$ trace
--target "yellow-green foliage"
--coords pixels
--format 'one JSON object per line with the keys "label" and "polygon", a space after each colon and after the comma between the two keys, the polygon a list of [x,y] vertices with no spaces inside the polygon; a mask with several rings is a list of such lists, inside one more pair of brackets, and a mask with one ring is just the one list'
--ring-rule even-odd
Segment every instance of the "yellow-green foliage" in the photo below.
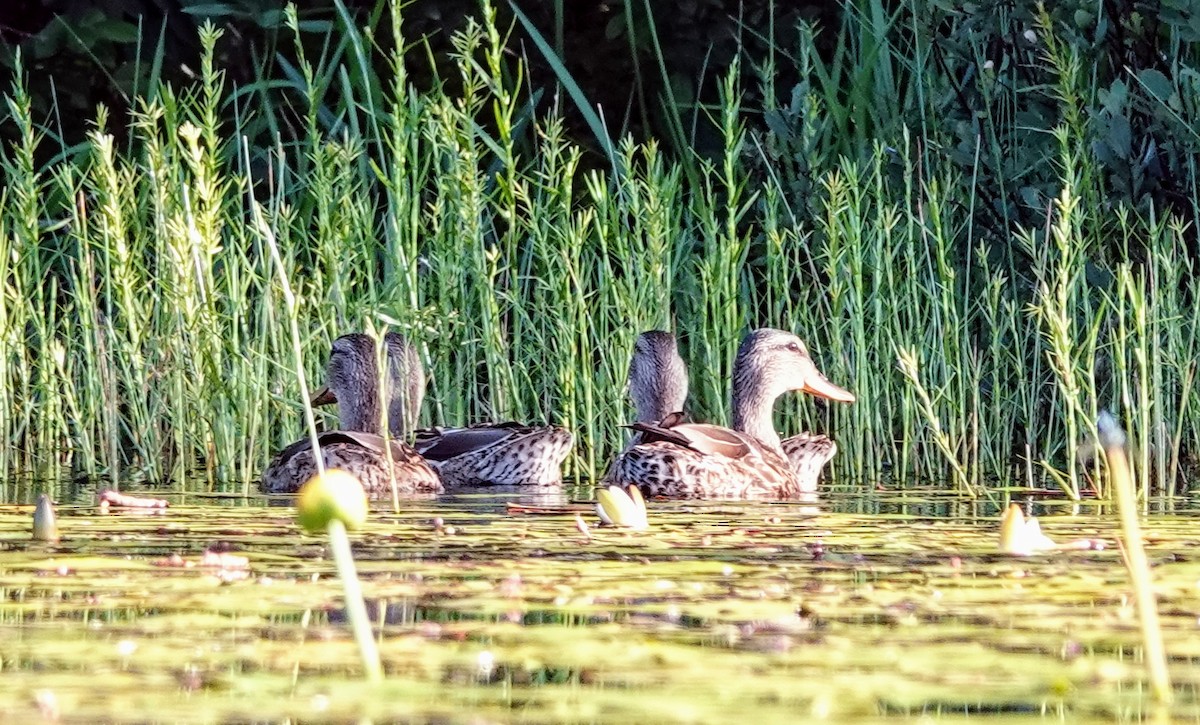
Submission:
{"label": "yellow-green foliage", "polygon": [[[948,480],[965,492],[995,480],[1058,485],[1076,495],[1084,485],[1076,453],[1100,404],[1116,408],[1133,432],[1137,481],[1171,490],[1182,461],[1196,450],[1196,325],[1182,223],[1107,212],[1092,177],[1077,171],[1086,150],[1064,130],[1058,134],[1062,188],[1045,228],[1016,232],[1009,255],[972,236],[973,183],[951,169],[925,166],[917,138],[883,139],[862,158],[810,169],[815,191],[801,215],[782,178],[759,168],[774,135],[749,131],[732,72],[714,117],[724,148],[715,158],[689,159],[690,176],[651,143],[618,142],[595,168],[583,169],[586,151],[565,141],[559,118],[533,111],[494,23],[472,24],[456,35],[457,90],[416,91],[397,56],[387,79],[335,87],[342,66],[316,67],[301,57],[295,88],[302,142],[246,148],[237,121],[221,122],[222,108],[258,97],[229,87],[212,63],[218,32],[206,28],[197,86],[158,89],[126,120],[98,115],[83,158],[35,166],[40,142],[20,73],[7,98],[17,142],[0,155],[4,173],[0,227],[0,478],[27,471],[180,479],[197,471],[216,487],[248,491],[273,450],[301,436],[301,406],[282,291],[250,202],[260,203],[295,293],[306,375],[319,380],[330,340],[348,330],[398,328],[420,344],[432,375],[423,424],[515,419],[563,424],[579,434],[571,471],[593,476],[624,440],[618,426],[631,416],[622,388],[631,343],[639,330],[667,326],[679,331],[695,385],[690,409],[700,419],[728,420],[728,376],[738,338],[750,327],[779,326],[801,334],[825,373],[857,394],[858,404],[823,408],[789,399],[776,421],[781,430],[817,429],[838,439],[835,479],[871,484],[884,475]],[[363,72],[371,45],[349,28],[347,71]],[[1097,250],[1102,233],[1114,247],[1145,249],[1138,262],[1109,263]],[[325,99],[336,93],[346,98],[335,114]]]}

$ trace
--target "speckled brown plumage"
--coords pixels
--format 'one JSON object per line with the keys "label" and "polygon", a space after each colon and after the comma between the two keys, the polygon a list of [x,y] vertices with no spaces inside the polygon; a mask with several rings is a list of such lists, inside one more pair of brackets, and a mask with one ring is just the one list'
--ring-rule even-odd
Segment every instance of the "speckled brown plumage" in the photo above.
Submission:
{"label": "speckled brown plumage", "polygon": [[[414,445],[417,452],[446,486],[549,487],[562,482],[561,466],[573,444],[573,434],[558,426],[535,426],[512,422],[480,424],[458,428],[429,428],[416,431]],[[406,406],[391,405],[389,423],[392,436],[401,440],[411,430],[424,395],[425,374],[419,358],[411,346],[388,353],[395,379],[392,387],[406,395]],[[338,394],[321,395],[321,402],[340,402]]]}
{"label": "speckled brown plumage", "polygon": [[[393,480],[399,495],[437,494],[444,489],[437,474],[410,445],[394,439],[386,442],[382,436],[352,431],[327,431],[317,435],[325,469],[338,468],[354,474],[363,485],[370,498],[385,498],[391,496]],[[268,466],[262,477],[262,490],[269,494],[295,493],[302,484],[317,473],[310,441],[306,438],[291,445],[279,453]],[[390,449],[390,463],[385,445]]]}
{"label": "speckled brown plumage", "polygon": [[572,448],[574,438],[571,432],[556,426],[531,426],[510,422],[484,424],[463,428],[434,428],[417,431],[414,447],[438,472],[446,486],[554,486],[562,483],[561,465]]}
{"label": "speckled brown plumage", "polygon": [[782,440],[781,447],[795,473],[800,493],[811,493],[817,490],[819,479],[823,468],[836,454],[838,449],[835,441],[824,435],[803,432]]}
{"label": "speckled brown plumage", "polygon": [[[385,338],[384,354],[388,364],[384,400],[379,394],[379,378],[374,339],[362,334],[343,335],[334,342],[326,372],[326,389],[317,393],[316,402],[337,401],[339,408],[339,429],[318,434],[318,440],[325,467],[343,469],[359,478],[369,496],[377,498],[391,495],[393,483],[398,493],[405,495],[437,493],[443,489],[438,475],[416,451],[396,436],[386,440],[382,435],[384,423],[382,411],[386,409],[392,426],[401,429],[419,408],[419,401],[413,406],[412,361],[417,359],[411,346],[399,335],[390,332]],[[264,471],[260,484],[265,493],[295,493],[317,470],[308,437],[290,445],[277,454]]]}
{"label": "speckled brown plumage", "polygon": [[854,400],[854,395],[829,382],[815,367],[803,343],[793,334],[777,330],[761,329],[749,333],[741,345],[735,362],[733,391],[734,429],[713,425],[670,422],[634,425],[642,437],[640,442],[620,454],[605,479],[617,485],[637,484],[648,495],[676,498],[770,498],[793,497],[814,490],[821,466],[837,449],[825,436],[795,436],[787,447],[799,460],[789,461],[783,445],[773,427],[771,412],[776,397],[789,390],[801,390],[846,403]]}

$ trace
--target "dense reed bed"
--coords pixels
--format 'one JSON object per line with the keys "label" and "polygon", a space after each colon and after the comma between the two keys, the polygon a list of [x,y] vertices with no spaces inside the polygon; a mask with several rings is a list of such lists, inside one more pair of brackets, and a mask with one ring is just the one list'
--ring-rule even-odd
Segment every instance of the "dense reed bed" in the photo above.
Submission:
{"label": "dense reed bed", "polygon": [[[0,214],[0,481],[24,472],[181,480],[198,469],[215,488],[249,490],[272,450],[302,434],[302,414],[283,297],[255,213],[256,204],[276,238],[296,297],[307,375],[319,378],[330,339],[347,330],[399,329],[421,344],[432,374],[423,422],[455,424],[496,417],[555,422],[578,432],[573,473],[593,476],[618,445],[630,410],[622,392],[628,355],[637,331],[662,326],[679,331],[693,381],[692,413],[701,418],[728,420],[728,377],[737,341],[748,327],[771,325],[805,337],[824,372],[860,396],[852,407],[788,401],[777,418],[781,430],[818,429],[839,440],[832,480],[850,485],[933,480],[981,496],[1004,484],[1059,487],[1073,497],[1090,484],[1081,451],[1100,407],[1113,408],[1133,436],[1135,475],[1144,492],[1172,493],[1200,443],[1200,397],[1194,385],[1197,337],[1189,220],[1110,202],[1096,170],[1078,95],[1086,76],[1047,26],[1037,60],[1057,79],[1058,122],[1048,129],[1057,181],[1035,226],[1013,222],[1003,237],[976,229],[978,179],[946,160],[938,147],[937,118],[920,91],[943,83],[925,45],[889,41],[896,28],[860,19],[847,25],[837,58],[821,62],[810,45],[767,59],[759,74],[770,80],[778,63],[795,64],[803,80],[786,101],[765,82],[751,110],[732,71],[710,119],[724,141],[721,154],[673,161],[654,143],[609,142],[601,118],[592,112],[599,152],[568,143],[560,116],[539,109],[493,21],[470,25],[455,36],[457,75],[440,90],[415,91],[399,55],[379,65],[369,36],[348,25],[331,34],[326,54],[308,61],[299,42],[292,75],[246,88],[228,88],[213,61],[218,32],[208,29],[195,87],[151,89],[128,119],[98,114],[84,150],[63,147],[49,164],[36,163],[54,129],[32,116],[23,76],[7,92],[7,119],[20,141],[2,151],[4,176]],[[925,129],[883,127],[895,104],[929,115]],[[980,167],[1000,146],[985,131],[972,151]],[[273,143],[248,142],[250,126],[273,130]],[[981,90],[1000,94],[994,75],[975,79]],[[377,27],[405,47],[399,23]],[[1198,97],[1181,83],[1176,91],[1189,109]],[[281,87],[292,106],[270,101]]]}

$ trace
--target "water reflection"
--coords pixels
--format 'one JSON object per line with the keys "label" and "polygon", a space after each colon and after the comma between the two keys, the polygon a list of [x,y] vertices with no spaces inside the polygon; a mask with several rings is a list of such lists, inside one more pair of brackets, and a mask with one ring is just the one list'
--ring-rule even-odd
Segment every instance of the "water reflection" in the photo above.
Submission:
{"label": "water reflection", "polygon": [[[934,486],[884,489],[866,486],[822,491],[805,498],[775,503],[791,508],[804,503],[798,511],[808,514],[833,513],[924,519],[984,520],[998,517],[1010,500],[1023,504],[1027,513],[1037,516],[1101,516],[1115,513],[1110,502],[1087,499],[1073,501],[1056,497],[1057,491],[1010,489],[997,492],[993,500],[971,500]],[[594,483],[586,480],[568,480],[560,486],[530,488],[497,486],[453,489],[439,495],[403,496],[400,500],[401,508],[416,504],[468,511],[477,514],[508,514],[511,505],[551,509],[594,500]],[[166,498],[174,505],[206,505],[228,507],[265,506],[292,506],[293,496],[260,494],[254,485],[212,485],[202,477],[194,477],[184,487],[143,482],[125,482],[120,489],[126,493]],[[0,484],[0,504],[33,505],[40,493],[46,492],[57,505],[94,506],[100,492],[112,486],[110,480],[80,477],[50,480],[20,476]],[[1187,515],[1200,513],[1200,496],[1153,497],[1146,503],[1149,514]],[[650,507],[675,506],[728,507],[736,511],[742,501],[698,501],[678,502],[650,501]],[[391,500],[385,499],[371,503],[377,510],[391,510]]]}

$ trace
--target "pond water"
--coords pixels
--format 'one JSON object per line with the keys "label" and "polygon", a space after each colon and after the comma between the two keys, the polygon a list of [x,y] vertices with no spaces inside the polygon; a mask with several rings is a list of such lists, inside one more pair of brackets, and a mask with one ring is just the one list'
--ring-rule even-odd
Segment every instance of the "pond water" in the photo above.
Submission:
{"label": "pond water", "polygon": [[[58,545],[30,542],[32,505],[0,505],[0,721],[292,721],[597,722],[770,722],[997,719],[1013,721],[1200,721],[1200,523],[1194,513],[1156,514],[1145,521],[1176,696],[1169,710],[1155,710],[1144,683],[1139,630],[1111,514],[1051,504],[1040,506],[1043,528],[1054,539],[1094,538],[1108,543],[1104,549],[1015,558],[998,554],[997,509],[926,492],[830,496],[821,503],[650,503],[650,531],[600,528],[592,506],[571,506],[566,496],[535,498],[495,494],[403,502],[400,512],[376,510],[353,544],[388,677],[381,686],[367,685],[342,612],[341,589],[322,538],[299,533],[288,506],[239,497],[171,495],[168,510],[100,513],[87,489],[61,497]],[[512,503],[549,506],[550,513],[510,507]]]}

